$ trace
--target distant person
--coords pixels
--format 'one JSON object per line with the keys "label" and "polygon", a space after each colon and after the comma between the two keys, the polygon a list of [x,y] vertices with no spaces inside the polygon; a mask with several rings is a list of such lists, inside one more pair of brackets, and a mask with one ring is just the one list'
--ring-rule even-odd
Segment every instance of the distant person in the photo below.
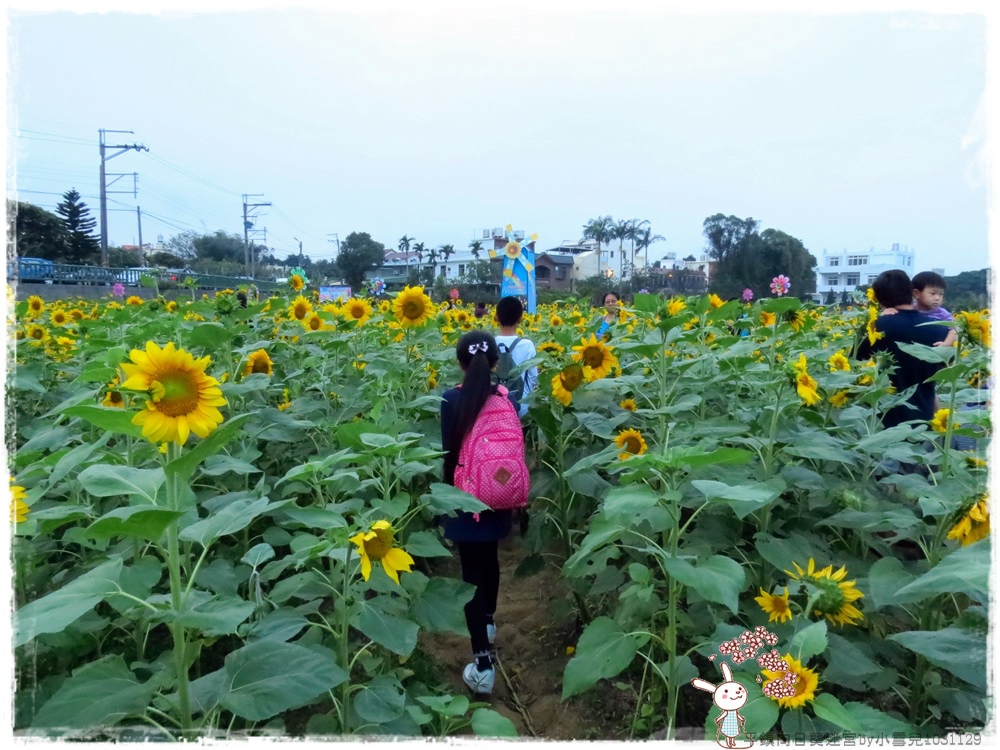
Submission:
{"label": "distant person", "polygon": [[614,292],[607,292],[603,299],[604,308],[606,312],[596,335],[600,338],[610,334],[610,328],[618,319],[620,302],[621,302],[620,296]]}
{"label": "distant person", "polygon": [[[913,288],[912,293],[916,308],[920,312],[935,320],[944,321],[953,321],[954,317],[947,309],[942,306],[946,284],[942,276],[932,271],[926,271],[916,274],[912,279]],[[949,328],[947,338],[938,345],[949,346],[953,345],[957,339],[957,333],[954,328]],[[881,313],[890,315],[895,313],[895,309],[889,308]]]}
{"label": "distant person", "polygon": [[475,308],[474,314],[477,319],[481,318],[487,315],[487,311],[486,304],[480,301]]}
{"label": "distant person", "polygon": [[885,310],[874,322],[874,328],[884,335],[872,345],[866,336],[858,346],[857,355],[858,359],[866,359],[883,350],[892,356],[896,367],[889,374],[890,381],[898,394],[914,386],[916,388],[906,401],[882,414],[882,423],[887,428],[912,420],[928,422],[933,418],[936,399],[935,384],[928,379],[943,367],[943,363],[927,362],[905,352],[898,345],[919,343],[931,346],[943,345],[948,333],[945,327],[933,324],[933,319],[917,309],[914,302],[912,281],[903,270],[893,269],[880,274],[871,285],[877,301]]}
{"label": "distant person", "polygon": [[[509,296],[501,299],[496,307],[495,317],[500,329],[496,340],[502,357],[506,352],[510,353],[513,366],[517,366],[537,355],[535,345],[530,339],[518,335],[517,328],[523,317],[524,308],[521,301],[517,297]],[[538,367],[532,367],[523,372],[516,383],[508,382],[504,384],[511,393],[512,400],[517,404],[519,417],[526,416],[528,409],[525,398],[538,387]]]}

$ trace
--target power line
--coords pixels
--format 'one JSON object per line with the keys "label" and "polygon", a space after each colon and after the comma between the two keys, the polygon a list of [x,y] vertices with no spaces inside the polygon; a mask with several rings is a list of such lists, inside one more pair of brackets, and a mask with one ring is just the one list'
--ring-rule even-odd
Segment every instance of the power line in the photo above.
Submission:
{"label": "power line", "polygon": [[231,195],[240,195],[240,193],[218,185],[202,178],[155,155],[150,154],[149,158],[184,176],[197,181],[203,184]]}
{"label": "power line", "polygon": [[93,145],[94,141],[91,139],[86,139],[70,136],[26,129],[18,129],[18,137],[22,137],[20,133],[29,133],[37,135],[47,136],[71,140],[89,145]]}

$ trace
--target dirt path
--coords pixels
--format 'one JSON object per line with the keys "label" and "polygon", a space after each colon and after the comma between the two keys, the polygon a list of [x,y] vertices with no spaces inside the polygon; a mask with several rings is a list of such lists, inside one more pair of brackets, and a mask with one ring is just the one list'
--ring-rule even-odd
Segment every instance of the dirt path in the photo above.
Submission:
{"label": "dirt path", "polygon": [[[501,581],[497,612],[497,652],[501,667],[498,671],[495,690],[489,701],[494,709],[511,720],[521,737],[554,740],[617,740],[626,738],[632,703],[626,694],[611,685],[601,684],[586,694],[562,701],[562,675],[568,659],[567,647],[575,644],[578,635],[569,592],[553,567],[526,577],[515,577],[514,571],[528,553],[516,533],[500,544]],[[452,686],[456,694],[470,694],[461,677],[461,671],[471,658],[469,638],[451,634],[422,633],[419,647],[438,666],[442,681]],[[453,559],[439,572],[457,577],[461,575],[457,559]]]}

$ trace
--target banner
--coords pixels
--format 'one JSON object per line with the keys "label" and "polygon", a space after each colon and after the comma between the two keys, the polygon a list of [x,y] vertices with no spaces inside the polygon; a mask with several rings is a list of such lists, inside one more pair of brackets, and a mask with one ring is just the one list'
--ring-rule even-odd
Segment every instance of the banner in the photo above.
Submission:
{"label": "banner", "polygon": [[352,291],[350,286],[321,286],[319,292],[319,300],[321,303],[326,302],[345,301],[352,297]]}
{"label": "banner", "polygon": [[534,243],[539,238],[537,234],[530,235],[528,244],[523,245],[515,239],[512,225],[508,224],[505,228],[508,237],[508,241],[503,251],[504,257],[504,265],[501,286],[501,297],[510,296],[516,296],[521,298],[527,312],[535,314],[537,304],[536,297],[535,262]]}

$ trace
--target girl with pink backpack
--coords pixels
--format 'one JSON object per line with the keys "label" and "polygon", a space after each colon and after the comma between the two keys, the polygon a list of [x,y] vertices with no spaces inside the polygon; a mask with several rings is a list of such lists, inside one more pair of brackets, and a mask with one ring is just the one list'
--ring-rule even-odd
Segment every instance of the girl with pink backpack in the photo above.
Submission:
{"label": "girl with pink backpack", "polygon": [[464,373],[462,385],[444,392],[441,410],[442,445],[444,452],[444,481],[474,495],[491,508],[478,513],[463,512],[443,519],[444,536],[455,542],[458,549],[464,581],[477,587],[474,595],[464,608],[475,659],[463,669],[463,682],[476,693],[491,694],[495,681],[492,648],[496,635],[494,616],[497,604],[500,574],[498,554],[498,542],[510,534],[514,509],[527,504],[529,479],[525,461],[523,431],[515,408],[507,397],[505,388],[494,383],[491,376],[501,354],[493,335],[476,329],[462,336],[456,348],[458,362]]}

